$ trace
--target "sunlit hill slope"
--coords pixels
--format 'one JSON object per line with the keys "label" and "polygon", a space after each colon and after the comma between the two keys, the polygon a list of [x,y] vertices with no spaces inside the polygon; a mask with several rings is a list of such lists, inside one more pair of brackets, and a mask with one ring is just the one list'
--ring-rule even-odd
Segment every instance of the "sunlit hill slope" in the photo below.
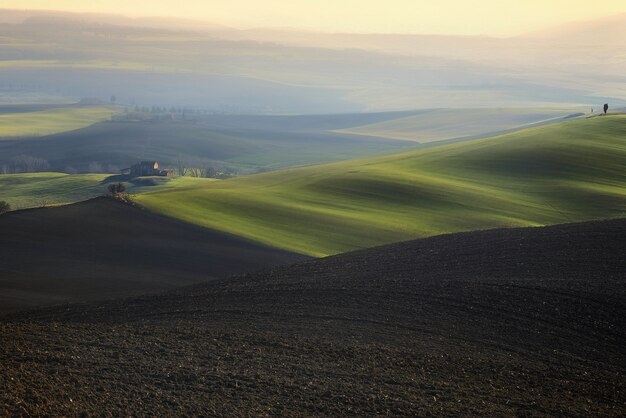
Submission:
{"label": "sunlit hill slope", "polygon": [[590,219],[618,217],[626,213],[626,116],[608,116],[567,122],[525,130],[492,138],[448,145],[382,157],[280,171],[238,178],[204,185],[143,194],[135,199],[151,210],[201,225],[233,233],[284,249],[319,256],[408,239],[450,232],[509,226],[541,225]]}

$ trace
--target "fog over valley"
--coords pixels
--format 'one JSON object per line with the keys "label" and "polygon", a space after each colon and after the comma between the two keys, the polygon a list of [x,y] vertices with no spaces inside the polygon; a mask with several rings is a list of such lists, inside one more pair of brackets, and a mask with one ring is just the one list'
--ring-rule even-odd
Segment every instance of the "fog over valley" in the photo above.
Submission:
{"label": "fog over valley", "polygon": [[162,19],[132,19],[110,16],[2,10],[0,33],[0,86],[3,102],[16,101],[39,94],[44,99],[96,97],[107,101],[114,94],[120,104],[132,105],[193,107],[221,113],[268,113],[279,114],[367,112],[450,107],[586,106],[590,103],[626,104],[625,16],[511,38],[377,34],[367,35],[314,33],[291,30],[240,30],[196,22]]}

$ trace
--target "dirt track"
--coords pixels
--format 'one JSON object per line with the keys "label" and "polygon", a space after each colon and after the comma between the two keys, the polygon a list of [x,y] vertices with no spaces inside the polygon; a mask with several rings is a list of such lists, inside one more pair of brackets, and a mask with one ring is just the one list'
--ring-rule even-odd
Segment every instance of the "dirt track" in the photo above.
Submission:
{"label": "dirt track", "polygon": [[42,310],[5,319],[0,331],[0,415],[22,414],[167,415],[456,415],[513,415],[624,416],[626,412],[626,220],[619,220],[535,229],[500,230],[442,236],[282,267],[233,279],[216,281],[164,294],[108,303]]}
{"label": "dirt track", "polygon": [[255,271],[264,267],[300,261],[307,257],[267,247],[236,237],[169,219],[105,198],[100,198],[68,206],[11,212],[0,216],[0,314],[30,307],[131,296],[160,291],[221,277]]}

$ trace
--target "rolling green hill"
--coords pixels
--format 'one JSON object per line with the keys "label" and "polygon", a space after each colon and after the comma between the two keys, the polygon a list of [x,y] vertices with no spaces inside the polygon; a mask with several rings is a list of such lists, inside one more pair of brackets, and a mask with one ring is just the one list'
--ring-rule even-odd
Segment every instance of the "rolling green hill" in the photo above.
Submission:
{"label": "rolling green hill", "polygon": [[208,184],[143,194],[136,197],[137,201],[151,210],[197,224],[229,232],[281,248],[311,255],[320,256],[402,240],[444,233],[497,227],[541,225],[626,215],[626,116],[608,116],[533,128],[492,138],[447,145],[382,157],[280,171],[244,177]]}
{"label": "rolling green hill", "polygon": [[426,143],[463,138],[475,138],[483,136],[494,135],[523,128],[562,120],[576,113],[571,109],[553,109],[498,108],[494,109],[435,109],[427,112],[404,116],[394,119],[345,129],[339,131],[346,133]]}
{"label": "rolling green hill", "polygon": [[25,112],[18,111],[14,112],[0,112],[0,140],[8,138],[23,137],[34,137],[54,134],[79,129],[110,118],[112,114],[116,112],[115,107],[103,106],[85,106],[69,105],[66,107],[54,107],[49,109]]}
{"label": "rolling green hill", "polygon": [[[320,164],[402,152],[422,146],[433,146],[427,142],[474,138],[503,130],[516,129],[527,124],[555,122],[576,110],[527,109],[456,109],[332,115],[192,115],[189,120],[161,120],[125,121],[122,114],[114,121],[94,124],[80,129],[39,137],[0,141],[0,168],[5,165],[11,167],[20,156],[31,156],[46,160],[46,171],[71,172],[116,172],[142,159],[155,159],[168,168],[175,168],[182,159],[187,165],[199,167],[208,165],[242,174],[307,165]],[[2,116],[26,120],[39,113],[56,112],[67,116],[67,108],[52,108],[41,111],[16,113]],[[142,117],[156,117],[149,113]]]}
{"label": "rolling green hill", "polygon": [[[0,175],[0,201],[7,201],[11,206],[13,210],[70,203],[84,200],[103,195],[106,191],[109,174],[79,174],[71,175],[63,173],[45,172],[47,173],[35,173]],[[188,177],[175,178],[143,178],[135,179],[133,183],[125,183],[129,192],[134,193],[141,193],[148,190],[164,189],[172,187],[182,187],[197,184],[205,184],[215,180],[209,179],[200,179]]]}

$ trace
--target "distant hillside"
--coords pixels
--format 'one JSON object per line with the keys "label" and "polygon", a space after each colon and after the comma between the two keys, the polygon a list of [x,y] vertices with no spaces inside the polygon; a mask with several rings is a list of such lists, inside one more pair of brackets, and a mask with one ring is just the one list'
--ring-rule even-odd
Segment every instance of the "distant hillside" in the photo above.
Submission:
{"label": "distant hillside", "polygon": [[20,102],[36,99],[96,97],[107,101],[114,94],[120,103],[131,105],[194,107],[222,113],[253,114],[300,114],[347,113],[452,107],[585,106],[607,102],[626,104],[626,100],[618,74],[624,73],[624,44],[608,42],[601,36],[573,42],[561,37],[520,37],[504,39],[481,37],[375,34],[331,34],[286,30],[235,30],[201,23],[166,19],[127,19],[117,16],[36,12],[18,13],[2,10],[0,55],[1,101]]}
{"label": "distant hillside", "polygon": [[197,224],[226,231],[278,247],[312,255],[326,255],[403,240],[443,233],[507,226],[527,226],[625,216],[626,206],[626,116],[610,116],[577,120],[529,129],[496,137],[435,147],[388,156],[247,176],[199,187],[142,194],[136,199],[150,210]]}
{"label": "distant hillside", "polygon": [[605,45],[620,46],[626,46],[626,13],[621,14],[588,21],[575,22],[540,31],[534,32],[528,35],[533,38],[558,40],[562,42],[571,44],[576,43]]}
{"label": "distant hillside", "polygon": [[5,105],[0,107],[0,141],[16,138],[44,136],[83,128],[102,121],[108,120],[120,110],[110,106],[99,106],[63,105],[58,106],[50,105],[35,105],[17,106]]}
{"label": "distant hillside", "polygon": [[0,330],[0,415],[136,415],[233,416],[237,415],[334,416],[623,416],[626,412],[626,298],[625,220],[554,226],[556,227],[489,231],[441,236],[287,266],[241,277],[216,281],[160,295],[106,303],[48,309],[2,319]]}
{"label": "distant hillside", "polygon": [[367,125],[349,128],[339,131],[347,133],[426,143],[439,141],[495,135],[504,131],[510,131],[522,128],[561,121],[569,118],[584,115],[572,109],[545,109],[519,108],[517,109],[438,109]]}
{"label": "distant hillside", "polygon": [[[0,141],[0,167],[12,164],[15,158],[26,155],[46,160],[48,171],[73,172],[103,172],[114,173],[141,160],[148,159],[158,160],[165,167],[176,168],[181,160],[184,165],[195,167],[211,166],[239,173],[248,173],[264,170],[345,160],[366,156],[387,154],[411,148],[415,145],[401,141],[336,132],[332,130],[373,123],[418,113],[418,111],[365,114],[291,116],[195,115],[189,116],[190,120],[160,121],[148,120],[136,122],[115,121],[96,124],[84,128],[37,138],[23,138]],[[30,113],[18,113],[20,117],[27,118]],[[0,121],[3,116],[16,118],[12,115],[0,115]]]}
{"label": "distant hillside", "polygon": [[[178,168],[180,163],[188,167],[211,167],[240,175],[295,166],[309,165],[383,154],[418,148],[421,141],[425,147],[437,145],[437,141],[452,141],[473,139],[498,130],[558,122],[569,114],[567,110],[503,109],[435,109],[417,111],[330,115],[277,116],[255,115],[194,115],[195,120],[179,121],[106,122],[85,128],[39,138],[24,138],[0,141],[0,173],[24,168],[21,160],[34,158],[35,168],[46,172],[13,174],[0,177],[0,200],[7,200],[15,209],[79,201],[102,195],[109,181],[120,181],[102,172],[114,173],[145,158],[155,158],[163,167]],[[153,186],[126,182],[128,192],[135,193],[202,184],[202,179],[184,178],[150,180]],[[5,106],[6,115],[28,115],[32,112],[66,108],[52,105]],[[61,173],[91,172],[97,173],[68,175]]]}
{"label": "distant hillside", "polygon": [[239,238],[165,218],[104,198],[68,206],[12,212],[0,216],[0,255],[0,313],[34,307],[93,300],[102,300],[156,292],[184,285],[257,270],[261,268],[304,260],[306,257],[256,244]]}
{"label": "distant hillside", "polygon": [[[502,131],[519,129],[532,124],[553,123],[575,113],[576,109],[547,109],[520,108],[516,109],[441,109],[394,112],[327,115],[278,116],[256,115],[220,115],[190,114],[187,121],[150,120],[156,115],[140,114],[148,120],[129,122],[117,120],[37,138],[0,139],[0,170],[4,164],[10,167],[14,159],[25,155],[43,159],[47,164],[47,170],[65,172],[116,172],[142,159],[156,159],[165,166],[174,167],[182,160],[186,165],[201,166],[211,165],[240,173],[248,173],[265,170],[338,161],[402,151],[418,146],[405,140],[422,143],[446,140],[475,138]],[[24,132],[35,129],[28,121],[44,124],[46,119],[40,120],[39,114],[47,112],[67,113],[73,111],[73,107],[48,109],[31,113],[22,110],[24,106],[5,107],[8,113],[0,115],[0,124],[3,117]]]}

